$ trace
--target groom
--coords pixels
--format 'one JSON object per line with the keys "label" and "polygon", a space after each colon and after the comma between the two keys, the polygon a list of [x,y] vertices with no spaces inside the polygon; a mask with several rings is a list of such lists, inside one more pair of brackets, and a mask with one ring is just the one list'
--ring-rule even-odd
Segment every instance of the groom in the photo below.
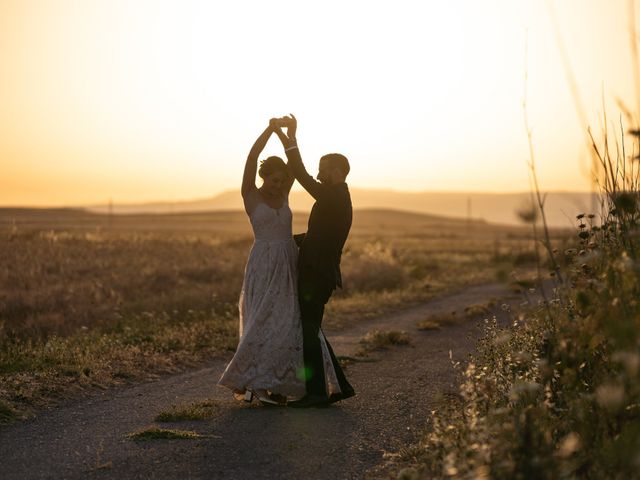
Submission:
{"label": "groom", "polygon": [[[287,404],[293,407],[323,406],[355,395],[354,390],[347,380],[334,354],[329,342],[325,339],[341,391],[335,394],[327,391],[319,333],[325,306],[336,287],[342,287],[340,264],[342,250],[352,224],[352,206],[349,190],[345,181],[350,168],[347,158],[339,153],[325,154],[320,160],[317,181],[308,174],[303,164],[296,140],[297,119],[292,115],[281,119],[271,119],[271,125],[283,144],[290,168],[296,179],[315,200],[308,222],[307,233],[293,236],[299,246],[298,279],[298,289],[303,335],[303,351],[306,394],[302,399]],[[287,125],[287,136],[280,128]]]}

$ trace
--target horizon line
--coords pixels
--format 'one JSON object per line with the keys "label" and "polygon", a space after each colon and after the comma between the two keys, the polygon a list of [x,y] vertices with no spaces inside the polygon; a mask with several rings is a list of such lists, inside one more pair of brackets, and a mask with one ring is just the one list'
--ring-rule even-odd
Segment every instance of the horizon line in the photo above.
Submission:
{"label": "horizon line", "polygon": [[[206,197],[199,197],[175,199],[166,199],[116,202],[112,196],[105,201],[101,202],[73,203],[74,204],[52,204],[48,205],[38,204],[18,204],[14,203],[0,204],[0,208],[40,208],[44,209],[65,208],[88,208],[102,206],[106,204],[136,206],[191,203],[203,201],[211,200],[221,195],[234,192],[240,192],[239,187],[221,190]],[[457,194],[480,195],[507,195],[530,194],[531,190],[494,191],[480,190],[400,190],[389,188],[350,187],[351,192],[358,191],[380,192],[412,195],[417,194]],[[554,190],[541,190],[541,193],[586,194],[595,194],[599,193],[591,190],[556,189]],[[294,192],[304,192],[304,189],[295,189]]]}

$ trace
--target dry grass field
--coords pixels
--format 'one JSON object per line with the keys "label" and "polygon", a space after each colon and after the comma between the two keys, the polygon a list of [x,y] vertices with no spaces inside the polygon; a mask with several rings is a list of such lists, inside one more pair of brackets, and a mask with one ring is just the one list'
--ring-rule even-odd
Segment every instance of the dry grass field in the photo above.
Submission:
{"label": "dry grass field", "polygon": [[[0,214],[0,419],[10,420],[34,407],[89,386],[103,386],[169,371],[233,350],[237,341],[237,302],[246,261],[252,241],[249,223],[243,212],[108,216],[77,210],[1,209]],[[367,210],[355,211],[353,228],[343,256],[344,290],[337,291],[327,309],[325,328],[338,329],[347,325],[472,284],[506,279],[513,270],[530,268],[534,257],[528,228],[506,227],[395,211]],[[307,214],[295,214],[294,232],[305,231]]]}

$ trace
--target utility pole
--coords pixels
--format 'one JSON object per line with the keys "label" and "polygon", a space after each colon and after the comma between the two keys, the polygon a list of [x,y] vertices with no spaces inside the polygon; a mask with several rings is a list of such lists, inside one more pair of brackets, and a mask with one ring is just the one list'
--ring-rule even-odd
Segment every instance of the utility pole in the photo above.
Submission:
{"label": "utility pole", "polygon": [[108,207],[107,211],[108,217],[108,227],[111,228],[113,223],[113,201],[111,197],[108,202]]}

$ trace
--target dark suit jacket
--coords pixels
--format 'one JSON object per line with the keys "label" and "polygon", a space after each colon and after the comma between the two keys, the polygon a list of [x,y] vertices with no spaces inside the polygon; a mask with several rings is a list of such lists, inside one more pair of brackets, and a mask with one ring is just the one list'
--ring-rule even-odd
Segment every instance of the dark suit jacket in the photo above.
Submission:
{"label": "dark suit jacket", "polygon": [[299,182],[316,200],[311,211],[306,234],[294,236],[299,247],[299,267],[301,275],[317,275],[319,281],[328,282],[333,289],[337,286],[342,287],[342,281],[340,269],[340,262],[343,248],[352,224],[352,206],[350,194],[346,182],[333,185],[325,185],[317,181],[309,175],[304,166],[298,149],[293,149],[286,152],[289,163],[295,177]]}

